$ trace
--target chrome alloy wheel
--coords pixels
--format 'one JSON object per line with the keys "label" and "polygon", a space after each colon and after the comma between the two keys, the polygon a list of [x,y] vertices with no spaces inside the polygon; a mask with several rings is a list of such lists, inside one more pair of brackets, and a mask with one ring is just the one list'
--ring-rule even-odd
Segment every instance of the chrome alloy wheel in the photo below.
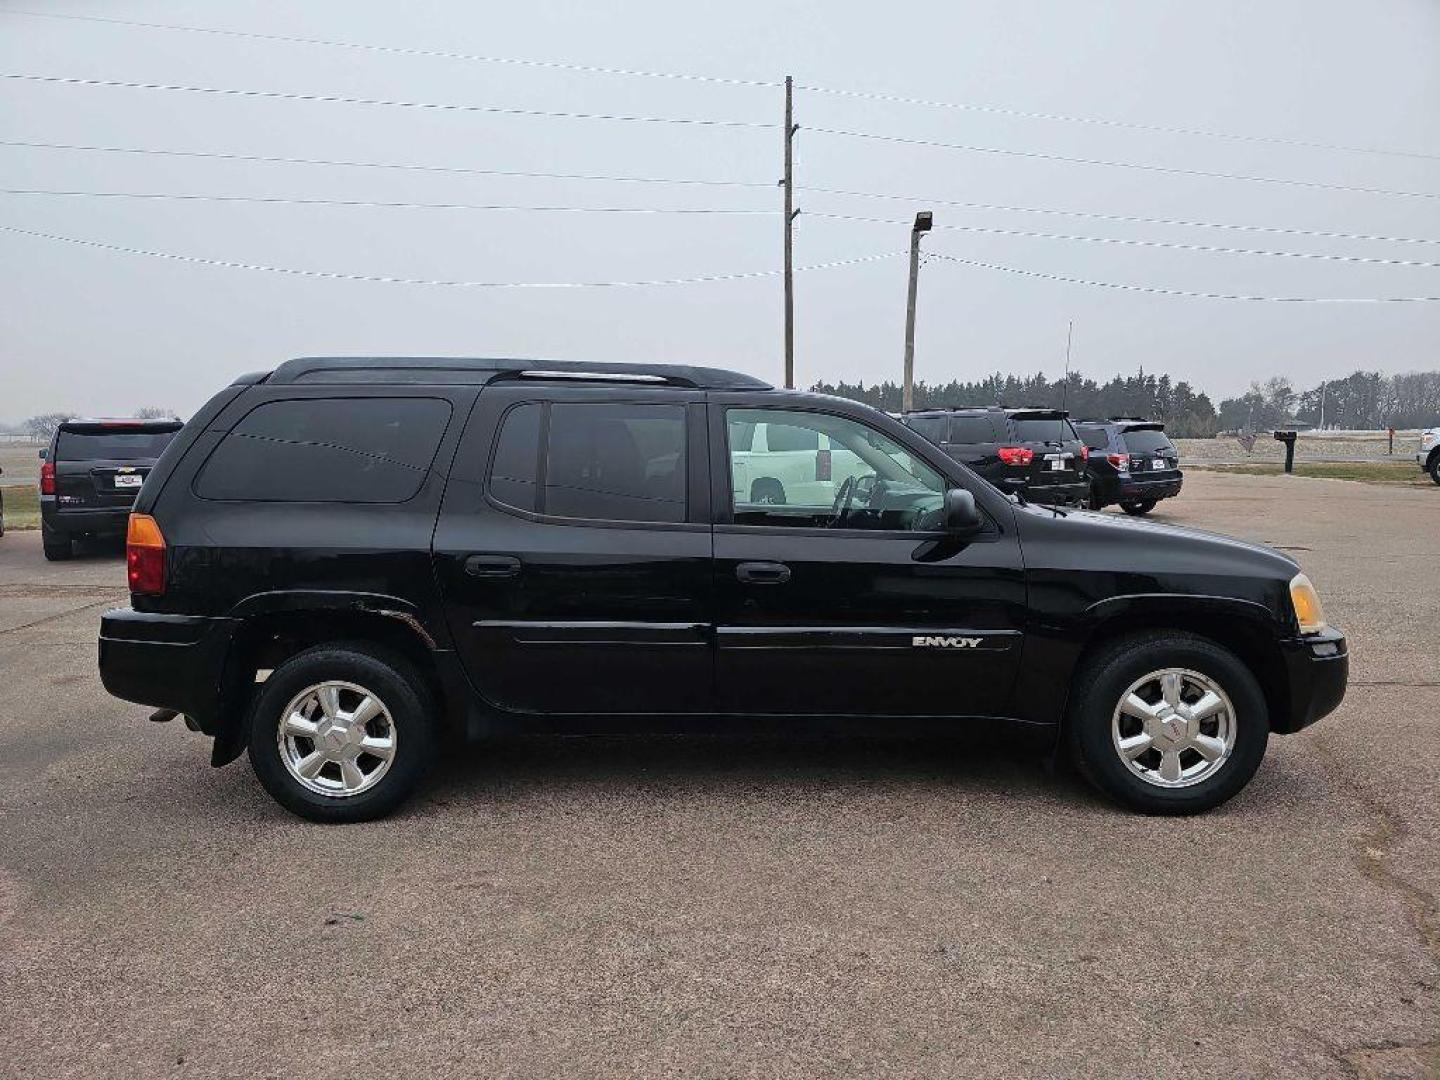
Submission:
{"label": "chrome alloy wheel", "polygon": [[1223,767],[1234,749],[1237,725],[1233,704],[1218,683],[1197,671],[1177,668],[1166,668],[1152,672],[1135,681],[1121,696],[1112,716],[1112,741],[1124,766],[1147,783],[1164,788],[1184,788],[1210,778]]}
{"label": "chrome alloy wheel", "polygon": [[289,774],[308,790],[328,797],[351,797],[373,788],[389,770],[396,753],[397,731],[389,711],[377,695],[359,685],[341,681],[327,681],[301,690],[284,709],[276,732],[280,758]]}

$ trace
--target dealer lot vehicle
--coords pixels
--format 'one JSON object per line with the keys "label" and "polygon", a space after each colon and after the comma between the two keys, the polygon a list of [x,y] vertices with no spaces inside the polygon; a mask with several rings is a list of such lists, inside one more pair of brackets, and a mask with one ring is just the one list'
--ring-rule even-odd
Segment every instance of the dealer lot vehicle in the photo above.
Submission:
{"label": "dealer lot vehicle", "polygon": [[1091,508],[1097,510],[1117,502],[1127,514],[1139,516],[1149,513],[1160,500],[1177,496],[1183,486],[1183,473],[1179,466],[1178,450],[1165,434],[1163,423],[1132,419],[1113,419],[1106,421],[1077,421],[1076,426],[1088,449],[1087,467],[1092,481]]}
{"label": "dealer lot vehicle", "polygon": [[[1005,721],[1068,754],[1104,793],[1131,807],[1164,814],[1203,811],[1240,791],[1258,766],[1271,734],[1295,732],[1335,709],[1346,689],[1346,638],[1325,624],[1315,591],[1289,556],[1254,544],[1120,518],[1020,504],[893,419],[857,402],[772,388],[746,375],[689,367],[475,360],[297,359],[223,389],[188,424],[156,463],[131,516],[126,556],[132,605],[103,615],[98,666],[110,693],[186,719],[213,739],[212,762],[222,766],[246,751],[263,786],[291,811],[321,821],[355,821],[385,814],[411,793],[444,738],[508,731],[576,733],[615,729],[792,728],[798,721],[888,731],[919,723],[961,733]],[[776,504],[733,485],[737,433],[763,423],[807,429],[865,463],[834,489]]]}
{"label": "dealer lot vehicle", "polygon": [[916,430],[951,456],[1003,491],[1017,493],[1030,502],[1084,507],[1090,499],[1090,482],[1083,465],[1087,451],[1064,410],[985,406],[915,411],[901,416],[902,422]]}
{"label": "dealer lot vehicle", "polygon": [[1416,460],[1421,469],[1427,473],[1436,484],[1440,486],[1440,427],[1435,427],[1422,432],[1420,446],[1416,454]]}
{"label": "dealer lot vehicle", "polygon": [[180,420],[97,419],[62,421],[46,449],[41,451],[40,499],[43,552],[48,560],[69,559],[77,539],[125,535],[129,513],[146,478],[162,451],[182,426]]}

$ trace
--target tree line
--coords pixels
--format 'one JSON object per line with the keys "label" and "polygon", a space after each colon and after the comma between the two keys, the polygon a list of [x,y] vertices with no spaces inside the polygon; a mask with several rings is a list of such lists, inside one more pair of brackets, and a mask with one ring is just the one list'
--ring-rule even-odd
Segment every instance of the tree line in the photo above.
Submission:
{"label": "tree line", "polygon": [[[1078,420],[1127,416],[1163,421],[1173,437],[1204,438],[1228,431],[1263,431],[1296,426],[1369,429],[1430,427],[1440,422],[1440,371],[1391,375],[1362,371],[1299,392],[1286,376],[1253,382],[1244,394],[1221,401],[1217,410],[1208,395],[1166,374],[1148,374],[1142,370],[1131,376],[1117,375],[1103,383],[1074,371],[1062,380],[1052,381],[1042,372],[1026,377],[996,373],[978,381],[914,385],[916,409],[995,404],[1065,408]],[[888,381],[872,384],[821,381],[811,386],[812,391],[858,400],[889,412],[899,412],[902,405],[902,385]]]}

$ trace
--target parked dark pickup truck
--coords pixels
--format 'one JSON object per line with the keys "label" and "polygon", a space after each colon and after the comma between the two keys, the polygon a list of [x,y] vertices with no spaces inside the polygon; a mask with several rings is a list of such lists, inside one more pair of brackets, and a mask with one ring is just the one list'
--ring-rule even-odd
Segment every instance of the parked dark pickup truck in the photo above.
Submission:
{"label": "parked dark pickup truck", "polygon": [[[1335,709],[1346,689],[1346,638],[1325,624],[1316,592],[1289,556],[1255,544],[1124,519],[1018,503],[894,419],[857,402],[775,389],[749,376],[705,368],[484,360],[314,358],[244,377],[214,397],[163,452],[139,494],[126,545],[131,606],[103,616],[98,665],[110,693],[177,715],[214,739],[212,762],[221,766],[246,751],[261,782],[288,809],[319,821],[355,821],[387,813],[413,790],[446,735],[634,729],[790,729],[801,722],[888,731],[922,723],[960,734],[1003,721],[1068,754],[1109,797],[1146,812],[1189,813],[1213,807],[1242,789],[1260,764],[1271,734],[1295,732]],[[770,441],[750,438],[761,424],[822,436],[833,467],[777,502],[734,482],[737,454],[766,476]]]}

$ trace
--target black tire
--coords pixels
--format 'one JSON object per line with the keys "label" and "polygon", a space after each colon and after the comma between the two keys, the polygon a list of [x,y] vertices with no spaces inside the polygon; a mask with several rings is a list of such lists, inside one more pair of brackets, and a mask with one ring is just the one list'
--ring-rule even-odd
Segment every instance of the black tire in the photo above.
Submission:
{"label": "black tire", "polygon": [[71,539],[57,539],[46,533],[42,532],[42,545],[44,556],[48,561],[61,561],[70,559],[74,553],[74,545]]}
{"label": "black tire", "polygon": [[1142,500],[1138,501],[1127,501],[1120,504],[1123,511],[1128,514],[1134,516],[1142,516],[1151,512],[1157,504],[1157,500]]}
{"label": "black tire", "polygon": [[761,478],[754,481],[751,488],[751,500],[752,504],[769,505],[785,505],[787,500],[784,488],[779,480],[772,478]]}
{"label": "black tire", "polygon": [[1440,485],[1440,453],[1433,453],[1428,462],[1428,472],[1432,480],[1435,484]]}
{"label": "black tire", "polygon": [[[360,642],[340,642],[308,648],[280,665],[266,681],[251,711],[248,753],[254,773],[273,798],[291,812],[309,820],[326,823],[346,823],[372,820],[389,814],[411,794],[432,763],[440,739],[433,698],[424,680],[406,659],[389,651]],[[288,706],[303,690],[328,681],[355,684],[380,700],[394,726],[394,756],[380,778],[354,795],[320,793],[305,786],[283,761],[278,732]]]}
{"label": "black tire", "polygon": [[1101,496],[1093,491],[1088,500],[1088,508],[1089,510],[1098,512],[1102,510],[1106,504]]}
{"label": "black tire", "polygon": [[[1264,756],[1270,730],[1267,704],[1255,676],[1233,653],[1208,639],[1177,631],[1159,631],[1119,639],[1084,660],[1084,670],[1073,685],[1066,720],[1066,738],[1072,758],[1085,779],[1111,799],[1135,810],[1151,814],[1180,815],[1204,812],[1227,801],[1249,782]],[[1136,681],[1164,668],[1177,668],[1200,674],[1219,686],[1233,707],[1234,738],[1232,747],[1218,768],[1187,786],[1165,787],[1139,776],[1123,760],[1115,742],[1111,723],[1122,696]],[[1198,765],[1201,759],[1196,753],[1191,762]]]}

